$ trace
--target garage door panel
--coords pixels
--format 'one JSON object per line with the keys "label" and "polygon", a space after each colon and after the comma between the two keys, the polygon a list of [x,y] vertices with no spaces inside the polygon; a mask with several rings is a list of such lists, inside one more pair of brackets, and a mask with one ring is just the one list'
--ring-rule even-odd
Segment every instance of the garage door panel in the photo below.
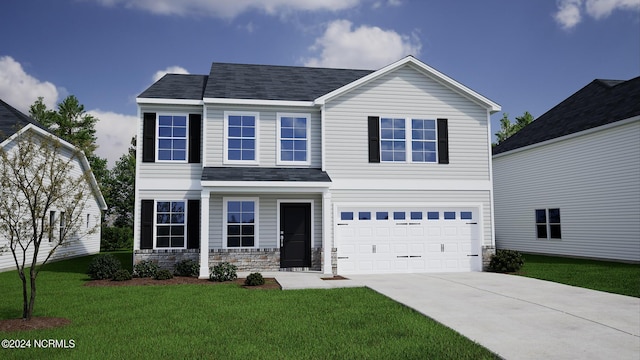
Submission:
{"label": "garage door panel", "polygon": [[[388,273],[456,271],[468,271],[480,267],[481,258],[467,256],[479,252],[481,230],[477,220],[479,209],[467,208],[420,208],[416,207],[396,208],[371,207],[367,208],[338,208],[342,211],[352,212],[355,216],[349,221],[340,221],[341,225],[336,227],[336,243],[338,250],[338,273],[344,274],[355,273]],[[358,215],[362,213],[374,215],[360,219]],[[473,219],[469,219],[469,214],[473,214]]]}

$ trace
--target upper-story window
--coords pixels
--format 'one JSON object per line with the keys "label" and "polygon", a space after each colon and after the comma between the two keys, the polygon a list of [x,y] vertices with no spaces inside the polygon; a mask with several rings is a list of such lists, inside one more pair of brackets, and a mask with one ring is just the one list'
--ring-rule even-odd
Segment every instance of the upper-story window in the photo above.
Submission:
{"label": "upper-story window", "polygon": [[186,161],[187,157],[187,117],[184,115],[158,115],[157,158],[160,161]]}
{"label": "upper-story window", "polygon": [[396,118],[380,118],[380,160],[383,162],[437,162],[436,143],[436,121],[428,119]]}
{"label": "upper-story window", "polygon": [[258,154],[257,139],[259,117],[257,113],[247,113],[227,112],[225,115],[224,134],[225,138],[224,142],[225,160],[226,163],[258,163]]}
{"label": "upper-story window", "polygon": [[419,117],[388,117],[368,116],[368,154],[370,163],[390,162],[429,163],[449,164],[449,147],[448,120],[443,118],[437,119],[431,119]]}
{"label": "upper-story window", "polygon": [[310,162],[310,116],[307,114],[278,114],[278,124],[277,163],[280,165],[308,165]]}

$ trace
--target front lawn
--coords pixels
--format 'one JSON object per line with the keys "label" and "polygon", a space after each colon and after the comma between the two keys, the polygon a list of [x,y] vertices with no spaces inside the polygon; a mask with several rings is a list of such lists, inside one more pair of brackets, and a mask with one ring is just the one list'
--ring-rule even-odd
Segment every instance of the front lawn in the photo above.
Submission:
{"label": "front lawn", "polygon": [[[0,339],[56,340],[74,340],[75,347],[68,349],[0,349],[0,359],[47,359],[132,358],[165,359],[177,358],[250,359],[428,359],[495,359],[494,354],[451,330],[373,291],[363,288],[320,290],[246,290],[234,284],[202,285],[94,287],[82,286],[89,279],[84,273],[91,257],[85,257],[47,265],[39,277],[35,316],[62,317],[72,320],[70,325],[56,329],[13,332],[0,332]],[[21,285],[15,271],[0,273],[0,319],[18,318],[21,313]],[[130,267],[131,253],[119,253],[119,257]]]}
{"label": "front lawn", "polygon": [[525,263],[518,275],[556,282],[586,288],[636,297],[640,297],[640,265],[604,261],[547,256],[527,254],[523,254]]}

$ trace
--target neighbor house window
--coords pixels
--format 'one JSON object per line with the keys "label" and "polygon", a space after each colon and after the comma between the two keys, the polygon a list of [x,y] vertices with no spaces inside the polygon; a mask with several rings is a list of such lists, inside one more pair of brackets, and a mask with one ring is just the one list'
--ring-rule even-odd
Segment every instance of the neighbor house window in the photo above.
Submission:
{"label": "neighbor house window", "polygon": [[548,209],[536,209],[535,212],[536,228],[537,238],[542,239],[561,239],[561,231],[560,208],[550,208]]}
{"label": "neighbor house window", "polygon": [[185,201],[158,201],[156,204],[156,248],[185,248],[185,225],[186,213]]}
{"label": "neighbor house window", "polygon": [[227,248],[255,248],[258,244],[256,231],[257,223],[257,214],[258,204],[257,200],[249,199],[225,200],[225,205],[224,209],[225,215],[224,236]]}
{"label": "neighbor house window", "polygon": [[49,242],[52,242],[54,239],[55,218],[55,211],[50,211],[49,214],[49,221],[48,234],[48,238]]}
{"label": "neighbor house window", "polygon": [[62,240],[65,233],[66,224],[65,213],[66,212],[60,212],[60,218],[59,239]]}
{"label": "neighbor house window", "polygon": [[380,118],[380,160],[384,162],[406,162],[406,142],[405,119],[397,118]]}
{"label": "neighbor house window", "polygon": [[278,164],[301,164],[305,165],[310,163],[310,116],[305,114],[278,114],[278,141],[277,145],[278,157]]}
{"label": "neighbor house window", "polygon": [[157,159],[160,161],[186,161],[187,157],[187,115],[158,115],[157,152]]}
{"label": "neighbor house window", "polygon": [[225,149],[225,162],[230,163],[257,163],[258,158],[257,153],[258,113],[225,113],[224,145]]}

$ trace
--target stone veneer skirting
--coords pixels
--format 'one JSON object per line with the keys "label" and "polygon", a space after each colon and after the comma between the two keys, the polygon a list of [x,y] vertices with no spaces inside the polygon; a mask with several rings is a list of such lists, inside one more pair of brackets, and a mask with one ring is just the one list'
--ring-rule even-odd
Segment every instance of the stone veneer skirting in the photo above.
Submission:
{"label": "stone veneer skirting", "polygon": [[[223,262],[227,262],[237,266],[237,271],[242,272],[290,271],[302,271],[306,270],[321,271],[322,267],[322,248],[314,248],[311,252],[311,268],[302,268],[280,269],[280,250],[277,248],[264,248],[262,249],[213,249],[209,251],[209,268]],[[134,253],[134,265],[143,260],[150,260],[156,262],[160,268],[173,270],[175,264],[180,261],[186,259],[191,259],[199,262],[200,258],[200,253],[199,249],[184,249],[182,250],[136,250]]]}
{"label": "stone veneer skirting", "polygon": [[496,250],[495,246],[483,246],[482,249],[482,271],[487,271],[490,262],[493,255],[495,255],[496,251]]}

